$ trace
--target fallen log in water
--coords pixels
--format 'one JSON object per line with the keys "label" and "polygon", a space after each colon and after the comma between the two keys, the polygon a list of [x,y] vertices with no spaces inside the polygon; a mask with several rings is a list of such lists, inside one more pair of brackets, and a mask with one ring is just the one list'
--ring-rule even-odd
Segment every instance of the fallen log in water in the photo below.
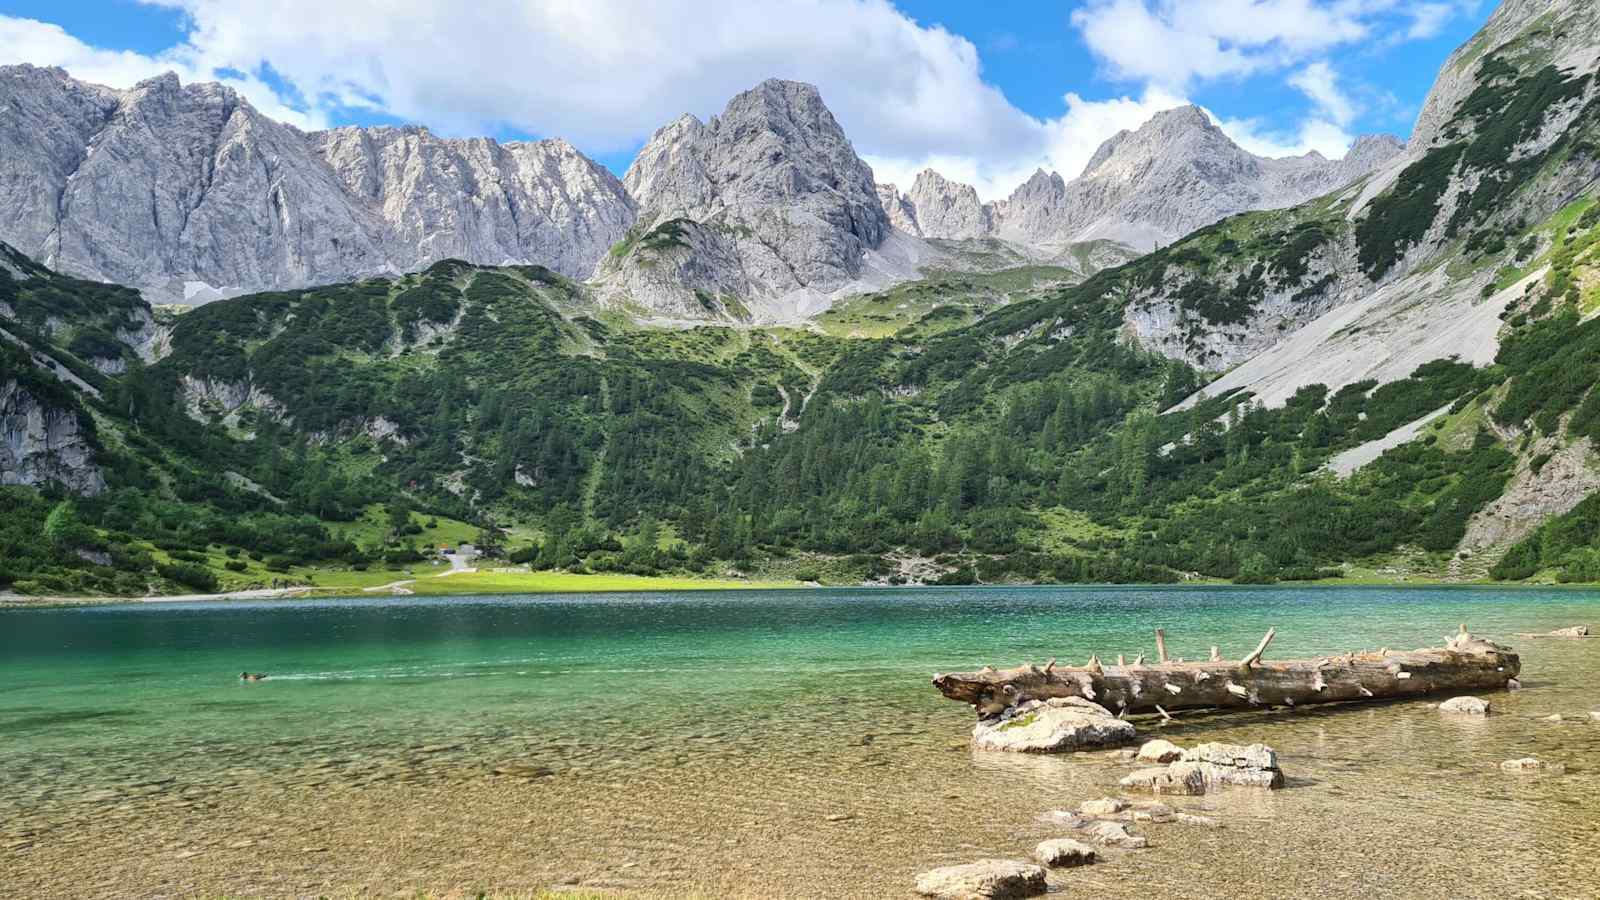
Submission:
{"label": "fallen log in water", "polygon": [[[1122,713],[1169,712],[1174,709],[1285,706],[1418,696],[1437,692],[1499,689],[1521,672],[1517,653],[1468,633],[1464,624],[1459,635],[1449,638],[1444,647],[1402,651],[1387,650],[1295,660],[1263,661],[1263,656],[1276,631],[1270,630],[1252,653],[1237,661],[1221,660],[1214,647],[1211,660],[1190,662],[1180,660],[1145,664],[1142,656],[1131,665],[1105,666],[1094,656],[1082,667],[1058,667],[1053,659],[1043,667],[1028,664],[1001,672],[988,667],[976,672],[935,675],[933,683],[946,697],[973,705],[983,719],[1024,701],[1077,696]],[[1165,633],[1159,632],[1159,653],[1165,657]]]}

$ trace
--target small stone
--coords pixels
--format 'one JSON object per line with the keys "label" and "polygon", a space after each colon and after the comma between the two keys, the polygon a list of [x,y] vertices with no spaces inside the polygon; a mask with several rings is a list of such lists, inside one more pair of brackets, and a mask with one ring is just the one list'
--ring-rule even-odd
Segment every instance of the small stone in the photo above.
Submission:
{"label": "small stone", "polygon": [[1062,838],[1043,841],[1036,846],[1034,854],[1036,860],[1043,865],[1054,868],[1072,867],[1090,864],[1095,861],[1096,853],[1092,847],[1077,840]]}
{"label": "small stone", "polygon": [[1480,698],[1472,696],[1463,696],[1450,699],[1440,704],[1439,712],[1443,714],[1479,717],[1488,715],[1490,710],[1490,703]]}
{"label": "small stone", "polygon": [[1501,769],[1506,772],[1522,773],[1561,774],[1565,772],[1564,764],[1547,762],[1531,757],[1506,761],[1501,764]]}
{"label": "small stone", "polygon": [[1170,763],[1176,761],[1182,757],[1184,753],[1183,748],[1169,741],[1158,739],[1147,742],[1137,750],[1137,758],[1142,761],[1154,763]]}
{"label": "small stone", "polygon": [[1522,683],[1517,679],[1513,678],[1506,681],[1506,688],[1510,691],[1522,690]]}
{"label": "small stone", "polygon": [[1600,722],[1600,710],[1596,710],[1589,712],[1589,718],[1593,721]]}
{"label": "small stone", "polygon": [[1568,627],[1556,629],[1550,632],[1551,636],[1572,637],[1585,637],[1589,635],[1589,628],[1585,625],[1577,625]]}
{"label": "small stone", "polygon": [[851,820],[855,818],[854,814],[837,813],[835,814],[826,815],[826,821],[831,822],[842,822]]}
{"label": "small stone", "polygon": [[1109,751],[1105,757],[1120,761],[1130,761],[1136,758],[1138,751],[1132,748],[1120,748],[1120,749]]}
{"label": "small stone", "polygon": [[1101,845],[1126,849],[1137,849],[1146,847],[1149,843],[1146,837],[1134,833],[1123,823],[1112,821],[1098,821],[1086,827],[1082,832],[1088,838]]}
{"label": "small stone", "polygon": [[942,867],[918,875],[915,884],[916,892],[920,895],[948,900],[1010,900],[1041,895],[1047,890],[1046,872],[1042,867],[1011,860],[985,859],[970,864]]}
{"label": "small stone", "polygon": [[1219,828],[1223,827],[1221,823],[1216,820],[1209,817],[1180,812],[1174,815],[1174,821],[1181,824],[1212,828]]}
{"label": "small stone", "polygon": [[1052,810],[1042,815],[1041,819],[1045,822],[1075,828],[1083,827],[1084,820],[1078,813],[1068,810]]}
{"label": "small stone", "polygon": [[1545,717],[1543,717],[1543,721],[1554,723],[1559,723],[1564,721],[1563,717],[1559,712]]}
{"label": "small stone", "polygon": [[1102,799],[1084,801],[1080,804],[1079,811],[1083,816],[1108,816],[1117,814],[1128,808],[1129,804],[1125,801],[1117,798],[1100,798]]}

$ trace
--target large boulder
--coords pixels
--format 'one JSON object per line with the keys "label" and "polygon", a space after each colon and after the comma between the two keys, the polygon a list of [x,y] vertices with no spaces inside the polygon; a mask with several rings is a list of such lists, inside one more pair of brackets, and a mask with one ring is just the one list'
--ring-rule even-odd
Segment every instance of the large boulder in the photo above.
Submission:
{"label": "large boulder", "polygon": [[1166,766],[1141,769],[1122,779],[1119,783],[1125,788],[1149,791],[1156,794],[1179,795],[1202,795],[1225,787],[1248,787],[1274,789],[1282,787],[1284,780],[1275,752],[1269,747],[1259,744],[1245,746],[1221,743],[1206,743],[1184,752],[1181,759]]}
{"label": "large boulder", "polygon": [[1490,703],[1480,698],[1472,696],[1460,696],[1440,703],[1439,710],[1440,714],[1476,717],[1484,717],[1490,712]]}
{"label": "large boulder", "polygon": [[1047,886],[1045,870],[1039,866],[1010,860],[984,859],[970,864],[942,867],[921,874],[916,878],[915,888],[918,894],[943,900],[1008,900],[1031,897],[1045,893]]}
{"label": "large boulder", "polygon": [[1132,724],[1117,718],[1102,706],[1080,698],[1052,698],[1044,701],[1031,701],[1009,708],[998,717],[982,720],[973,729],[973,743],[980,749],[1019,752],[1061,752],[1112,747],[1131,742],[1137,736]]}
{"label": "large boulder", "polygon": [[1035,859],[1041,864],[1052,868],[1073,867],[1091,864],[1095,861],[1096,853],[1092,847],[1079,841],[1065,838],[1042,841],[1035,849]]}

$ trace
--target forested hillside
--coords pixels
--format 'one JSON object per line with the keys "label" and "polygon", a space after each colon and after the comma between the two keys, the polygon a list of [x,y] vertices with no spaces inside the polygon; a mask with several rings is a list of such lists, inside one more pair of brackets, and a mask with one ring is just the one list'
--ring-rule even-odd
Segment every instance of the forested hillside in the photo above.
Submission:
{"label": "forested hillside", "polygon": [[1368,179],[1295,209],[1241,214],[1080,283],[1076,271],[1035,266],[978,274],[946,271],[848,302],[802,327],[646,327],[550,269],[441,263],[407,276],[221,300],[181,315],[151,308],[131,290],[65,278],[6,248],[0,261],[0,414],[4,422],[0,584],[27,593],[175,591],[333,577],[376,584],[443,545],[471,538],[512,564],[576,571],[772,574],[821,581],[1091,581],[1600,578],[1593,444],[1600,436],[1599,114],[1591,7],[1566,4],[1545,17],[1522,16],[1513,2],[1453,58],[1405,155]]}

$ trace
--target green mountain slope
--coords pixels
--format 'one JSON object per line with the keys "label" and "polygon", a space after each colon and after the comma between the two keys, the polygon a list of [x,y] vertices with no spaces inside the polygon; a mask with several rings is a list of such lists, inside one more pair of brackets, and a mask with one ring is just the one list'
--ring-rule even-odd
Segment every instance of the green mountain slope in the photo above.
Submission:
{"label": "green mountain slope", "polygon": [[1079,581],[1397,577],[1591,579],[1600,568],[1588,497],[1600,489],[1592,443],[1600,437],[1599,93],[1593,5],[1510,0],[1447,65],[1405,157],[1352,187],[1294,209],[1239,215],[1085,281],[1039,267],[978,274],[948,273],[847,302],[805,328],[747,328],[731,307],[723,324],[677,329],[644,327],[594,304],[574,283],[539,267],[478,267],[447,261],[406,277],[234,298],[170,319],[122,289],[63,278],[7,250],[0,271],[0,416],[7,436],[3,580],[26,592],[170,590],[286,577],[378,583],[437,544],[472,535],[516,563],[546,569],[698,574],[741,570],[814,580]]}

